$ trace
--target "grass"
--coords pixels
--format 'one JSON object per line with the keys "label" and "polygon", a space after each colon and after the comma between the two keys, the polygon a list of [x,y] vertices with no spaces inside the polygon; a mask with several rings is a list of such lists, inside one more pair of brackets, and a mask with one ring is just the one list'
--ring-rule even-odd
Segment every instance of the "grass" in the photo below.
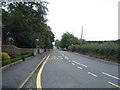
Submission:
{"label": "grass", "polygon": [[2,66],[4,66],[14,62],[18,61],[22,59],[22,57],[26,58],[34,55],[32,54],[24,54],[26,55],[19,56],[15,58],[2,61]]}

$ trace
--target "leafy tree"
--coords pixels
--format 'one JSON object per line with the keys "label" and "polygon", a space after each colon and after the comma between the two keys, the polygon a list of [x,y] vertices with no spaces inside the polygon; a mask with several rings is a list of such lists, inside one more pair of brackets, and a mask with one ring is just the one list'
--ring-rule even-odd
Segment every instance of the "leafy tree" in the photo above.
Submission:
{"label": "leafy tree", "polygon": [[61,46],[61,41],[59,41],[58,38],[55,42],[55,46],[59,49]]}
{"label": "leafy tree", "polygon": [[61,48],[68,48],[70,45],[79,43],[79,42],[78,38],[74,36],[75,35],[68,33],[70,32],[67,32],[62,35],[61,44]]}
{"label": "leafy tree", "polygon": [[[7,38],[9,37],[13,37],[14,41],[14,45],[18,46],[19,47],[36,47],[36,44],[39,44],[41,48],[50,48],[52,47],[52,43],[54,40],[54,34],[52,32],[50,27],[46,24],[47,20],[46,18],[47,12],[48,10],[46,6],[49,3],[42,1],[36,3],[32,2],[18,2],[2,3],[2,13],[3,33],[3,44],[6,44],[7,42]],[[36,38],[40,39],[39,40],[39,42],[36,42]],[[9,35],[7,34],[8,32],[10,33]]]}

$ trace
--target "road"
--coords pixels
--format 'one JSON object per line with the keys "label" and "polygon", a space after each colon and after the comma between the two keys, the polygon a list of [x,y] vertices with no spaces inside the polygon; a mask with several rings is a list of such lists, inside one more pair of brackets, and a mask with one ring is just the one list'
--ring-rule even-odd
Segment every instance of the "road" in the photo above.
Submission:
{"label": "road", "polygon": [[120,86],[117,85],[119,85],[118,82],[120,80],[118,77],[118,65],[98,59],[93,58],[85,56],[79,54],[71,53],[70,52],[54,50],[54,51],[51,52],[50,57],[49,57],[47,62],[44,67],[41,78],[41,84],[42,88],[115,88],[119,87],[120,89]]}
{"label": "road", "polygon": [[20,87],[20,86],[26,79],[29,75],[37,66],[42,60],[45,55],[48,55],[49,52],[45,52],[47,53],[42,53],[33,57],[29,58],[31,59],[26,60],[23,62],[21,62],[6,68],[2,70],[2,88],[16,88]]}
{"label": "road", "polygon": [[119,66],[118,64],[91,57],[86,56],[75,53],[65,51],[61,51],[56,49],[51,51],[45,61],[39,69],[35,72],[33,77],[25,84],[24,88],[36,88],[37,85],[37,87],[48,88],[120,88],[120,82],[119,84],[120,79],[118,74],[118,70]]}

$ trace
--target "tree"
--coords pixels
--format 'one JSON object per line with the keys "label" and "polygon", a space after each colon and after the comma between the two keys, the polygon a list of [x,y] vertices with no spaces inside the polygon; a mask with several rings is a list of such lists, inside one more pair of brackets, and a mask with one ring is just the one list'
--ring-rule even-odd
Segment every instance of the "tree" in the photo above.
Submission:
{"label": "tree", "polygon": [[68,33],[70,32],[67,32],[62,35],[61,44],[61,48],[68,48],[70,45],[79,43],[79,42],[78,38],[74,36],[75,35]]}
{"label": "tree", "polygon": [[40,39],[39,40],[38,44],[39,44],[41,48],[50,48],[52,47],[52,43],[54,40],[54,34],[52,32],[50,27],[46,24],[47,20],[46,17],[48,9],[47,10],[47,6],[46,8],[47,2],[41,1],[36,3],[32,2],[16,2],[4,3],[3,2],[2,7],[5,7],[2,10],[2,15],[3,17],[2,22],[4,27],[3,28],[3,40],[1,41],[5,41],[2,43],[5,44],[7,43],[7,38],[10,37],[6,34],[9,32],[10,32],[10,36],[14,38],[14,45],[18,46],[19,47],[36,47],[36,38]]}
{"label": "tree", "polygon": [[55,46],[59,49],[61,46],[61,41],[59,41],[58,38],[55,42]]}

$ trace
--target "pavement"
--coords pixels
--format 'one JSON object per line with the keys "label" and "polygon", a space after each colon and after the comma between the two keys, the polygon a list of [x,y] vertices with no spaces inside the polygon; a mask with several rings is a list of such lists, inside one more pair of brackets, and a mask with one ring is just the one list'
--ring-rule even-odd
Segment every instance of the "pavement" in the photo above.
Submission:
{"label": "pavement", "polygon": [[[39,68],[30,79],[24,86],[24,88],[36,88],[36,84],[38,84],[39,83],[43,89],[58,88],[74,88],[78,89],[83,88],[99,88],[110,89],[110,88],[113,90],[113,89],[118,90],[120,87],[120,80],[119,76],[120,74],[118,72],[120,65],[115,63],[109,62],[104,60],[91,57],[90,57],[76,53],[69,52],[65,51],[62,51],[55,49],[50,52],[46,54],[39,55],[34,57],[29,60],[25,61],[8,68],[3,71],[3,87],[8,88],[16,88],[23,82],[26,77],[28,73],[29,73],[37,66],[38,62],[40,62],[45,55],[50,55],[46,60],[46,62],[40,67]],[[40,77],[40,81],[37,81],[37,78]],[[43,67],[42,71],[41,72],[41,67]],[[38,74],[39,72],[40,74],[40,75]]]}

